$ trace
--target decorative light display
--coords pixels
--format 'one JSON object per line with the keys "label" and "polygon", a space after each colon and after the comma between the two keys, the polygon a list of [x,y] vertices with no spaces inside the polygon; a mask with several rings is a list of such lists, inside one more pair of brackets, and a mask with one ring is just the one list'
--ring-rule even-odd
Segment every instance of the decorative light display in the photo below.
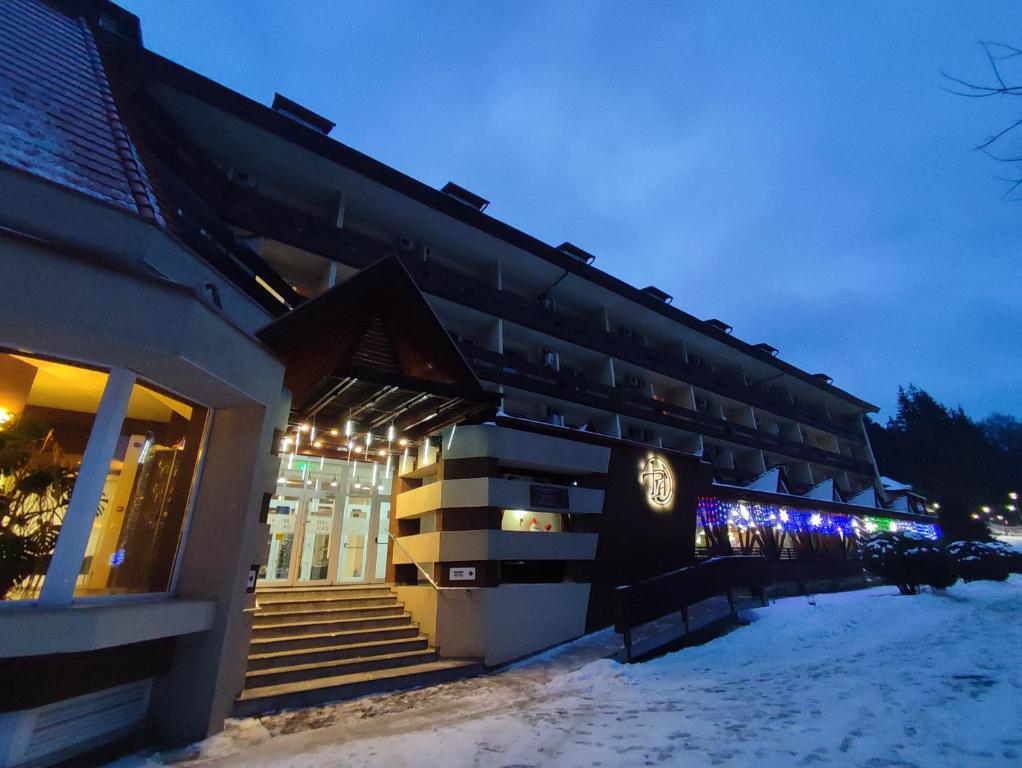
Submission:
{"label": "decorative light display", "polygon": [[935,541],[941,536],[939,526],[911,521],[866,515],[861,516],[824,512],[817,510],[740,501],[723,500],[715,497],[699,497],[696,512],[698,526],[731,526],[741,531],[759,528],[770,528],[788,533],[813,533],[825,535],[852,537],[861,532],[870,533],[878,531],[904,532]]}
{"label": "decorative light display", "polygon": [[866,533],[883,532],[889,532],[893,533],[900,532],[935,541],[941,537],[940,525],[917,522],[880,516],[863,515],[863,528]]}

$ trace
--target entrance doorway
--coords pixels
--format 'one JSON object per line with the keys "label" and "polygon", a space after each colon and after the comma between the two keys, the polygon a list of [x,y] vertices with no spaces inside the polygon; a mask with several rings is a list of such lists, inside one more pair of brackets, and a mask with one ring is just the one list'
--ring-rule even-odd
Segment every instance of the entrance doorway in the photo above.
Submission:
{"label": "entrance doorway", "polygon": [[348,584],[384,581],[385,574],[390,503],[391,480],[379,465],[371,462],[342,461],[298,456],[286,462],[277,483],[278,491],[271,501],[267,519],[270,529],[270,548],[266,565],[261,574],[261,584],[268,586],[286,586]]}

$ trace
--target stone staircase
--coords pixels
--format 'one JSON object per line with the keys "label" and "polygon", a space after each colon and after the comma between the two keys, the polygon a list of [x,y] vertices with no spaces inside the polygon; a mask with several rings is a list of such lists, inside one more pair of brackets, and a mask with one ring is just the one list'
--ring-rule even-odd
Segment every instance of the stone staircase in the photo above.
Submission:
{"label": "stone staircase", "polygon": [[362,585],[356,586],[265,589],[258,592],[244,691],[235,703],[234,716],[252,716],[282,709],[299,708],[366,695],[448,681],[480,672],[483,666],[475,661],[441,659],[388,585]]}

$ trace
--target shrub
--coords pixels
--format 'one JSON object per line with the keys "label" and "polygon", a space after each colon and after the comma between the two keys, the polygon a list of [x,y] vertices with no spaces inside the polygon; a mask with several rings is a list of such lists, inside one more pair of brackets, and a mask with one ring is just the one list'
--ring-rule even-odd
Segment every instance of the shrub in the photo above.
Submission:
{"label": "shrub", "polygon": [[895,533],[885,532],[876,534],[867,540],[864,549],[864,565],[866,570],[897,586],[902,594],[916,594],[921,586],[926,585],[941,590],[951,586],[957,581],[958,575],[957,563],[939,542],[919,538],[910,533]]}
{"label": "shrub", "polygon": [[966,540],[952,542],[947,548],[948,553],[957,561],[962,578],[967,582],[981,580],[1003,581],[1007,579],[1011,571],[1012,559],[997,544],[978,541]]}
{"label": "shrub", "polygon": [[988,546],[996,549],[1007,562],[1011,573],[1022,574],[1022,550],[1014,548],[1000,541],[988,542]]}

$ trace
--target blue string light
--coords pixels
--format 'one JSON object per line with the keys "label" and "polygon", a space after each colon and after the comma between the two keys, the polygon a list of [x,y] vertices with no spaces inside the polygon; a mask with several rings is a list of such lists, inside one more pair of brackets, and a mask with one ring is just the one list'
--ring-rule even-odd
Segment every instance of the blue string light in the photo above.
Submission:
{"label": "blue string light", "polygon": [[860,516],[769,504],[724,500],[714,497],[700,497],[697,506],[697,524],[701,526],[731,526],[741,531],[760,528],[770,528],[788,533],[814,533],[824,535],[851,537],[880,530],[901,531],[926,539],[935,540],[940,538],[940,530],[938,525],[867,515]]}

